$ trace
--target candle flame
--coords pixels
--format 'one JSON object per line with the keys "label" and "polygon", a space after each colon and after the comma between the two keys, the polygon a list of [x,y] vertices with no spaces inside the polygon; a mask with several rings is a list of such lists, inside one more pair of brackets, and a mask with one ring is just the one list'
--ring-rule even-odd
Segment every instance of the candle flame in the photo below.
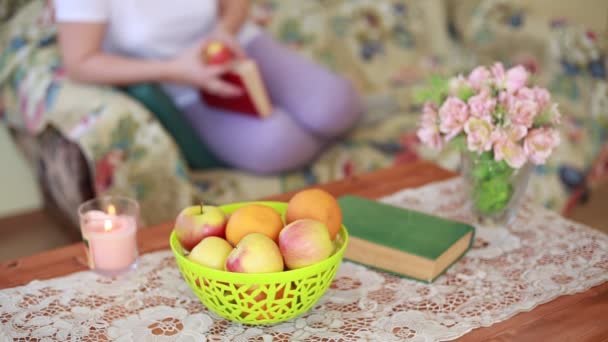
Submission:
{"label": "candle flame", "polygon": [[115,215],[116,213],[116,209],[114,205],[110,204],[107,209],[108,214],[111,215]]}
{"label": "candle flame", "polygon": [[104,230],[107,232],[111,230],[112,228],[112,221],[110,220],[105,220],[104,223]]}

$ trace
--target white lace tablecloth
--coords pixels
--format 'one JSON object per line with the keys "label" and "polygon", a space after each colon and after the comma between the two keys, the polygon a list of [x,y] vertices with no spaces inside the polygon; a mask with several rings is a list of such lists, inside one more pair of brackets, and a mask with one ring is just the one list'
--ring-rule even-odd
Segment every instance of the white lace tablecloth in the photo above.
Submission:
{"label": "white lace tablecloth", "polygon": [[[313,309],[300,317],[275,326],[246,326],[225,321],[206,310],[183,281],[170,252],[166,251],[144,255],[137,271],[116,279],[107,279],[90,272],[82,272],[59,278],[33,282],[25,286],[0,291],[0,341],[107,341],[245,341],[251,339],[262,341],[330,340],[429,341],[454,339],[477,327],[488,326],[562,295],[580,292],[608,280],[608,236],[592,229],[566,220],[554,213],[538,207],[524,206],[512,226],[505,228],[478,228],[474,248],[460,261],[434,283],[429,285],[385,274],[348,262],[343,263],[330,289]],[[402,191],[381,200],[388,203],[463,220],[470,219],[462,197],[462,183],[457,179],[416,189]]]}

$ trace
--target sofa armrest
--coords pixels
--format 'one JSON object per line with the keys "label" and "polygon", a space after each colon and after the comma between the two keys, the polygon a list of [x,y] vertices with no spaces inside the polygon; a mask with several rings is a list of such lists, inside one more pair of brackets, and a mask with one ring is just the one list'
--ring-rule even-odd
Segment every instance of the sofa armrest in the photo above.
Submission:
{"label": "sofa armrest", "polygon": [[69,141],[53,127],[48,127],[41,134],[34,136],[24,132],[12,129],[10,133],[16,145],[25,157],[35,174],[43,198],[45,210],[63,225],[70,229],[75,237],[78,230],[78,218],[76,208],[84,201],[94,197],[88,162],[77,145]]}

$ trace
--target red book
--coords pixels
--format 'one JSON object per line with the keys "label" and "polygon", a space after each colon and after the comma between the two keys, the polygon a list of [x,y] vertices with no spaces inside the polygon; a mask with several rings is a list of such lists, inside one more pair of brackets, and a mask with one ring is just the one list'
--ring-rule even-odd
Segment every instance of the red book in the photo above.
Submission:
{"label": "red book", "polygon": [[236,86],[242,90],[242,95],[235,97],[221,97],[210,93],[204,90],[199,91],[203,100],[208,106],[231,111],[245,115],[264,118],[270,115],[272,111],[272,106],[270,101],[264,84],[258,69],[257,65],[254,61],[245,59],[235,62],[233,69],[222,76],[223,80]]}

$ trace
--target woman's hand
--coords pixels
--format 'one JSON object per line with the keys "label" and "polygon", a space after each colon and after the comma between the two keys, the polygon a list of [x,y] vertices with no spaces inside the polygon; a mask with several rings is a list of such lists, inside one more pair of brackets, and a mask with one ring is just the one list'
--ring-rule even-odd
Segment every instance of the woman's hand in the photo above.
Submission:
{"label": "woman's hand", "polygon": [[[230,70],[231,63],[219,65],[206,65],[203,59],[203,51],[207,44],[212,40],[216,41],[220,40],[228,45],[228,41],[214,36],[210,36],[203,41],[196,44],[169,62],[170,80],[174,82],[185,84],[204,89],[213,94],[224,97],[233,97],[241,95],[241,90],[237,87],[221,79],[221,75]],[[236,56],[242,56],[242,50],[235,50]],[[231,49],[233,45],[229,45]]]}

